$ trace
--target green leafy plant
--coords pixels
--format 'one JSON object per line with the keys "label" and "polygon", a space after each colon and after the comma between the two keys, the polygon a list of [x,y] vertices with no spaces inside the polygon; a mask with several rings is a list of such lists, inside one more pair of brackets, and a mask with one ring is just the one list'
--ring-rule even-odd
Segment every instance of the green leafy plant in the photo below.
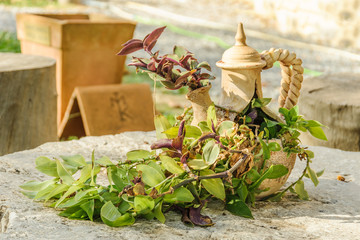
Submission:
{"label": "green leafy plant", "polygon": [[[194,126],[188,124],[191,120],[191,116],[187,118],[188,111],[172,126],[164,116],[158,116],[155,120],[159,140],[151,145],[152,151],[136,150],[128,152],[126,161],[113,162],[107,156],[95,160],[93,152],[91,161],[86,161],[81,155],[67,156],[52,160],[46,157],[36,158],[36,169],[54,178],[43,182],[31,181],[21,186],[25,195],[35,200],[43,201],[49,206],[61,210],[60,215],[72,219],[88,219],[92,221],[101,221],[110,226],[116,227],[134,224],[136,218],[156,219],[163,223],[165,222],[165,213],[170,210],[181,211],[183,223],[201,226],[210,226],[214,224],[209,217],[201,214],[201,210],[213,198],[224,202],[226,209],[236,215],[253,219],[249,206],[255,202],[256,195],[260,192],[259,187],[265,179],[274,179],[287,175],[288,169],[281,165],[272,165],[268,168],[256,168],[253,163],[262,159],[268,159],[271,151],[288,150],[289,154],[296,152],[300,158],[308,162],[300,179],[286,189],[295,193],[302,199],[309,199],[301,178],[309,177],[317,186],[320,173],[316,173],[308,166],[314,153],[295,144],[297,131],[306,129],[311,132],[311,127],[320,127],[311,121],[305,121],[297,112],[296,108],[289,111],[280,110],[284,115],[286,123],[269,124],[263,128],[278,126],[277,137],[284,137],[283,147],[265,138],[265,130],[259,131],[260,127],[252,129],[254,125],[246,126],[246,119],[250,114],[241,116],[243,123],[228,121],[221,121],[216,118],[214,105],[209,108],[207,121]],[[286,191],[271,196],[271,200],[279,200]],[[98,179],[102,172],[108,181],[99,184]],[[323,138],[323,134],[318,134],[317,137]],[[261,111],[256,106],[254,110]]]}

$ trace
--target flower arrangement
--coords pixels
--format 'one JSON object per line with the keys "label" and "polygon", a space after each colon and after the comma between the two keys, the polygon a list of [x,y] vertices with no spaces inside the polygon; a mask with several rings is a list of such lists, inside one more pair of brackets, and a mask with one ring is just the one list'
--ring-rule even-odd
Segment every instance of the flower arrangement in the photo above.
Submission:
{"label": "flower arrangement", "polygon": [[[210,226],[214,224],[210,218],[201,214],[201,211],[213,198],[223,202],[227,210],[236,215],[252,219],[251,207],[257,199],[264,198],[261,194],[269,191],[269,187],[264,183],[273,179],[286,178],[292,170],[281,164],[272,164],[271,160],[275,153],[281,153],[288,159],[297,157],[307,163],[300,178],[283,190],[266,196],[266,200],[279,201],[288,190],[303,200],[309,199],[302,178],[309,177],[316,187],[321,172],[316,172],[309,166],[314,154],[306,148],[301,146],[298,138],[301,132],[309,131],[316,138],[327,140],[322,130],[323,125],[313,120],[306,120],[300,115],[296,106],[291,109],[280,108],[279,112],[285,121],[277,121],[266,115],[260,108],[269,103],[269,99],[255,98],[241,113],[237,113],[233,121],[217,116],[217,106],[210,104],[206,111],[206,120],[193,124],[193,113],[188,109],[171,124],[165,116],[156,116],[155,122],[158,141],[151,145],[151,151],[143,150],[135,150],[127,153],[126,160],[115,162],[106,157],[95,159],[94,151],[90,162],[80,155],[70,156],[63,156],[59,159],[52,160],[46,157],[36,158],[36,168],[41,172],[54,178],[43,182],[31,181],[22,185],[23,193],[34,200],[43,201],[49,206],[61,210],[59,215],[72,219],[88,219],[92,221],[99,220],[110,226],[116,227],[134,224],[136,218],[157,219],[164,224],[166,212],[172,210],[180,212],[183,223],[199,226]],[[213,78],[210,73],[202,73],[203,69],[210,71],[210,66],[207,62],[198,63],[193,54],[181,47],[175,46],[173,53],[160,56],[159,52],[151,52],[165,27],[154,30],[142,40],[134,39],[125,43],[119,55],[129,54],[142,49],[150,55],[149,59],[134,57],[129,65],[147,73],[155,81],[160,81],[167,89],[177,89],[187,85],[191,92],[206,87]],[[104,168],[109,182],[103,186],[95,181]]]}

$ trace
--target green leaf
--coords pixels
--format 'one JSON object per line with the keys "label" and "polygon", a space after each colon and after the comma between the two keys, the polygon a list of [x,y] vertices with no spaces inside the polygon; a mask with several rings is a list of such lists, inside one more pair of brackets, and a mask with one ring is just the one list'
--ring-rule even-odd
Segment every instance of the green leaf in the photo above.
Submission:
{"label": "green leaf", "polygon": [[154,208],[155,207],[155,203],[154,199],[149,196],[137,195],[139,196],[135,196],[134,201],[134,211],[140,214],[147,214],[151,212]]}
{"label": "green leaf", "polygon": [[116,165],[108,158],[110,157],[104,156],[99,159],[95,160],[95,164],[96,163],[103,166],[111,166]]}
{"label": "green leaf", "polygon": [[244,202],[245,202],[249,192],[248,191],[248,190],[244,182],[242,182],[238,189],[237,188],[236,192],[238,195],[240,200]]}
{"label": "green leaf", "polygon": [[56,159],[57,171],[58,175],[60,178],[65,184],[70,185],[74,182],[74,180],[72,176],[69,172],[60,161],[61,160]]}
{"label": "green leaf", "polygon": [[34,198],[34,199],[38,199],[41,200],[45,198],[43,197],[45,197],[57,187],[57,184],[55,183],[51,183],[53,184],[50,184],[45,188],[39,191]]}
{"label": "green leaf", "polygon": [[264,118],[264,120],[266,124],[267,127],[270,128],[275,126],[278,125],[278,122],[270,120],[266,118]]}
{"label": "green leaf", "polygon": [[132,151],[131,151],[126,154],[127,158],[128,161],[132,161],[141,160],[149,158],[150,154],[150,152],[146,150],[134,150]]}
{"label": "green leaf", "polygon": [[211,132],[210,128],[208,127],[207,122],[203,121],[202,121],[198,123],[199,128],[201,129],[202,133],[206,133]]}
{"label": "green leaf", "polygon": [[169,138],[163,132],[172,127],[167,118],[162,115],[158,115],[154,117],[154,121],[156,132],[157,139]]}
{"label": "green leaf", "polygon": [[111,203],[113,202],[108,201],[102,206],[100,214],[102,221],[109,226],[114,227],[118,227],[122,226],[131,225],[135,222],[135,219],[131,214],[127,213],[123,215],[119,212],[117,208]]}
{"label": "green leaf", "polygon": [[288,126],[291,122],[291,120],[289,114],[289,110],[285,108],[279,108],[279,113],[283,115]]}
{"label": "green leaf", "polygon": [[253,167],[246,175],[252,182],[256,182],[261,176]]}
{"label": "green leaf", "polygon": [[289,114],[289,118],[290,116],[291,121],[296,121],[299,114],[299,109],[297,104],[295,107],[294,105],[294,107],[290,109]]}
{"label": "green leaf", "polygon": [[201,170],[205,169],[209,167],[209,165],[205,163],[206,162],[202,159],[193,159],[195,160],[191,160],[188,162],[188,166],[192,169],[197,170]]}
{"label": "green leaf", "polygon": [[[218,198],[222,200],[226,199],[225,198],[225,189],[222,180],[218,178],[215,178],[211,179],[203,179],[202,178],[201,183],[208,192]],[[203,176],[215,174],[212,170],[208,169],[207,169],[200,171],[200,176]]]}
{"label": "green leaf", "polygon": [[325,170],[325,169],[322,170],[316,173],[317,177],[318,177],[322,176]]}
{"label": "green leaf", "polygon": [[163,169],[161,165],[154,161],[150,161],[147,165],[154,168],[162,177],[163,178],[165,179],[165,175],[164,173],[165,169]]}
{"label": "green leaf", "polygon": [[254,98],[252,102],[252,106],[253,108],[257,107],[255,108],[259,108],[263,107],[267,105],[271,102],[271,98]]}
{"label": "green leaf", "polygon": [[287,174],[288,173],[288,169],[285,166],[281,165],[271,165],[258,180],[249,186],[249,191],[251,191],[258,188],[262,182],[266,179],[275,179],[283,176]]}
{"label": "green leaf", "polygon": [[51,184],[53,184],[57,181],[53,179],[42,182],[35,181],[33,180],[29,181],[22,185],[20,185],[20,189],[21,188],[28,191],[33,191],[37,192],[43,189],[44,189]]}
{"label": "green leaf", "polygon": [[92,221],[93,221],[94,207],[95,203],[94,205],[94,199],[92,199],[80,205],[81,208],[85,211],[88,216],[88,218]]}
{"label": "green leaf", "polygon": [[263,157],[264,161],[270,159],[270,151],[268,146],[263,140],[259,139],[260,143],[262,147],[263,153]]}
{"label": "green leaf", "polygon": [[307,126],[310,127],[323,127],[324,125],[317,121],[313,120],[307,120]]}
{"label": "green leaf", "polygon": [[56,203],[55,208],[59,206],[66,198],[80,189],[84,187],[84,185],[82,184],[80,185],[72,185],[63,195]]}
{"label": "green leaf", "polygon": [[305,152],[307,155],[309,159],[313,159],[314,157],[314,153],[313,152],[309,150],[305,150]]}
{"label": "green leaf", "polygon": [[220,147],[215,142],[215,140],[209,140],[205,145],[203,149],[203,158],[208,165],[214,164],[220,152]]}
{"label": "green leaf", "polygon": [[186,55],[188,51],[183,47],[181,46],[176,46],[175,44],[173,51],[174,55],[175,54],[180,58],[185,55]]}
{"label": "green leaf", "polygon": [[281,147],[279,143],[275,142],[270,142],[268,145],[269,150],[272,151],[280,151],[281,149]]}
{"label": "green leaf", "polygon": [[159,220],[160,222],[164,224],[166,220],[166,219],[163,213],[162,212],[162,201],[160,202],[155,206],[154,210],[154,214],[155,218]]}
{"label": "green leaf", "polygon": [[312,136],[313,136],[319,139],[327,141],[327,138],[321,127],[309,127],[308,130]]}
{"label": "green leaf", "polygon": [[209,129],[212,129],[212,121],[215,127],[217,126],[217,122],[215,106],[213,102],[208,108],[207,111],[207,125]]}
{"label": "green leaf", "polygon": [[180,174],[184,172],[184,169],[178,165],[176,161],[172,158],[167,156],[160,156],[160,161],[161,159],[162,164],[166,170],[174,174]]}
{"label": "green leaf", "polygon": [[71,156],[60,156],[64,161],[67,164],[74,167],[79,167],[86,166],[85,158],[83,156],[79,155],[75,155]]}
{"label": "green leaf", "polygon": [[220,136],[225,136],[225,135],[229,136],[234,130],[234,126],[235,126],[234,122],[230,121],[224,121],[220,123],[218,127],[217,131]]}
{"label": "green leaf", "polygon": [[69,186],[65,184],[58,184],[47,196],[46,194],[45,202],[47,201],[53,197],[68,190],[69,188]]}
{"label": "green leaf", "polygon": [[319,183],[317,176],[317,175],[314,170],[313,170],[309,167],[307,167],[307,172],[310,178],[316,187]]}
{"label": "green leaf", "polygon": [[127,181],[123,179],[121,175],[122,175],[121,169],[114,167],[111,172],[112,181],[113,181],[118,190],[118,191],[122,191],[125,186],[128,185]]}
{"label": "green leaf", "polygon": [[[87,164],[84,168],[82,168],[80,172],[81,174],[79,179],[77,180],[76,180],[75,184],[81,184],[86,182],[87,180],[91,178],[92,166],[91,164]],[[99,166],[95,166],[94,173],[95,175],[99,173],[100,172],[100,168]]]}
{"label": "green leaf", "polygon": [[165,179],[157,170],[152,167],[147,165],[141,164],[142,165],[137,165],[136,168],[137,170],[142,172],[142,179],[145,184],[149,186],[154,187],[160,183]]}
{"label": "green leaf", "polygon": [[288,172],[288,167],[287,169],[284,165],[278,164],[280,165],[274,165],[270,166],[271,172],[269,169],[267,176],[266,174],[266,178],[270,179],[274,179],[279,178],[287,174]]}
{"label": "green leaf", "polygon": [[57,170],[57,166],[56,162],[46,157],[37,157],[35,161],[36,165],[36,169],[41,172],[47,175],[54,177],[59,177]]}
{"label": "green leaf", "polygon": [[[188,138],[197,138],[201,136],[202,134],[201,129],[195,126],[187,125],[185,127],[185,137]],[[167,136],[170,139],[175,138],[178,136],[178,132],[179,128],[177,125],[176,127],[172,127],[168,129],[165,131],[164,132]]]}
{"label": "green leaf", "polygon": [[199,63],[196,68],[203,68],[209,71],[211,71],[211,68],[208,62],[204,61],[200,63]]}
{"label": "green leaf", "polygon": [[184,187],[181,187],[177,189],[171,194],[168,194],[164,196],[164,201],[170,203],[174,203],[191,202],[194,200],[194,196],[192,194],[188,189]]}
{"label": "green leaf", "polygon": [[298,195],[300,199],[304,200],[308,200],[309,198],[308,194],[304,187],[304,182],[301,180],[299,180],[296,184],[294,190],[295,188],[295,191]]}
{"label": "green leaf", "polygon": [[226,200],[227,200],[226,206],[226,210],[230,211],[233,214],[242,217],[254,219],[253,218],[251,211],[245,202],[241,200],[236,196],[232,195],[228,195]]}

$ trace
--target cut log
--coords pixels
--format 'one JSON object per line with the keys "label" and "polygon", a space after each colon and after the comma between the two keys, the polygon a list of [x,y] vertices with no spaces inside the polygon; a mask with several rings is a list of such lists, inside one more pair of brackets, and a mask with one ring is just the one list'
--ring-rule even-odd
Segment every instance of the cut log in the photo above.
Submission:
{"label": "cut log", "polygon": [[302,134],[301,140],[303,144],[310,145],[317,145],[331,147],[349,151],[360,151],[360,75],[352,73],[341,73],[339,74],[330,74],[306,79],[303,84],[303,88],[301,92],[299,103],[300,113],[307,119],[311,119],[319,121],[328,127],[323,129],[329,141],[323,141],[316,139],[309,134]]}
{"label": "cut log", "polygon": [[57,110],[56,108],[57,102],[55,72],[55,60],[47,57],[35,56],[11,53],[0,53],[0,155],[22,150],[33,148],[48,141],[57,141],[57,127],[56,118]]}

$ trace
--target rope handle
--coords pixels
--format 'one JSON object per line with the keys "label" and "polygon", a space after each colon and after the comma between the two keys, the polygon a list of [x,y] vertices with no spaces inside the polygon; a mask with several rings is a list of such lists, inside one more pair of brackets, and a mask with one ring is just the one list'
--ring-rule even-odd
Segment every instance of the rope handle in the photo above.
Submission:
{"label": "rope handle", "polygon": [[276,61],[279,61],[281,69],[281,76],[282,74],[281,84],[280,95],[278,99],[279,106],[285,108],[290,109],[296,105],[298,101],[300,94],[301,85],[303,80],[303,75],[304,69],[302,66],[302,59],[296,58],[296,54],[292,52],[292,53],[285,49],[278,49],[272,48],[267,51],[263,51],[261,54],[261,58],[266,61],[266,66],[262,69],[267,69],[271,68]]}

